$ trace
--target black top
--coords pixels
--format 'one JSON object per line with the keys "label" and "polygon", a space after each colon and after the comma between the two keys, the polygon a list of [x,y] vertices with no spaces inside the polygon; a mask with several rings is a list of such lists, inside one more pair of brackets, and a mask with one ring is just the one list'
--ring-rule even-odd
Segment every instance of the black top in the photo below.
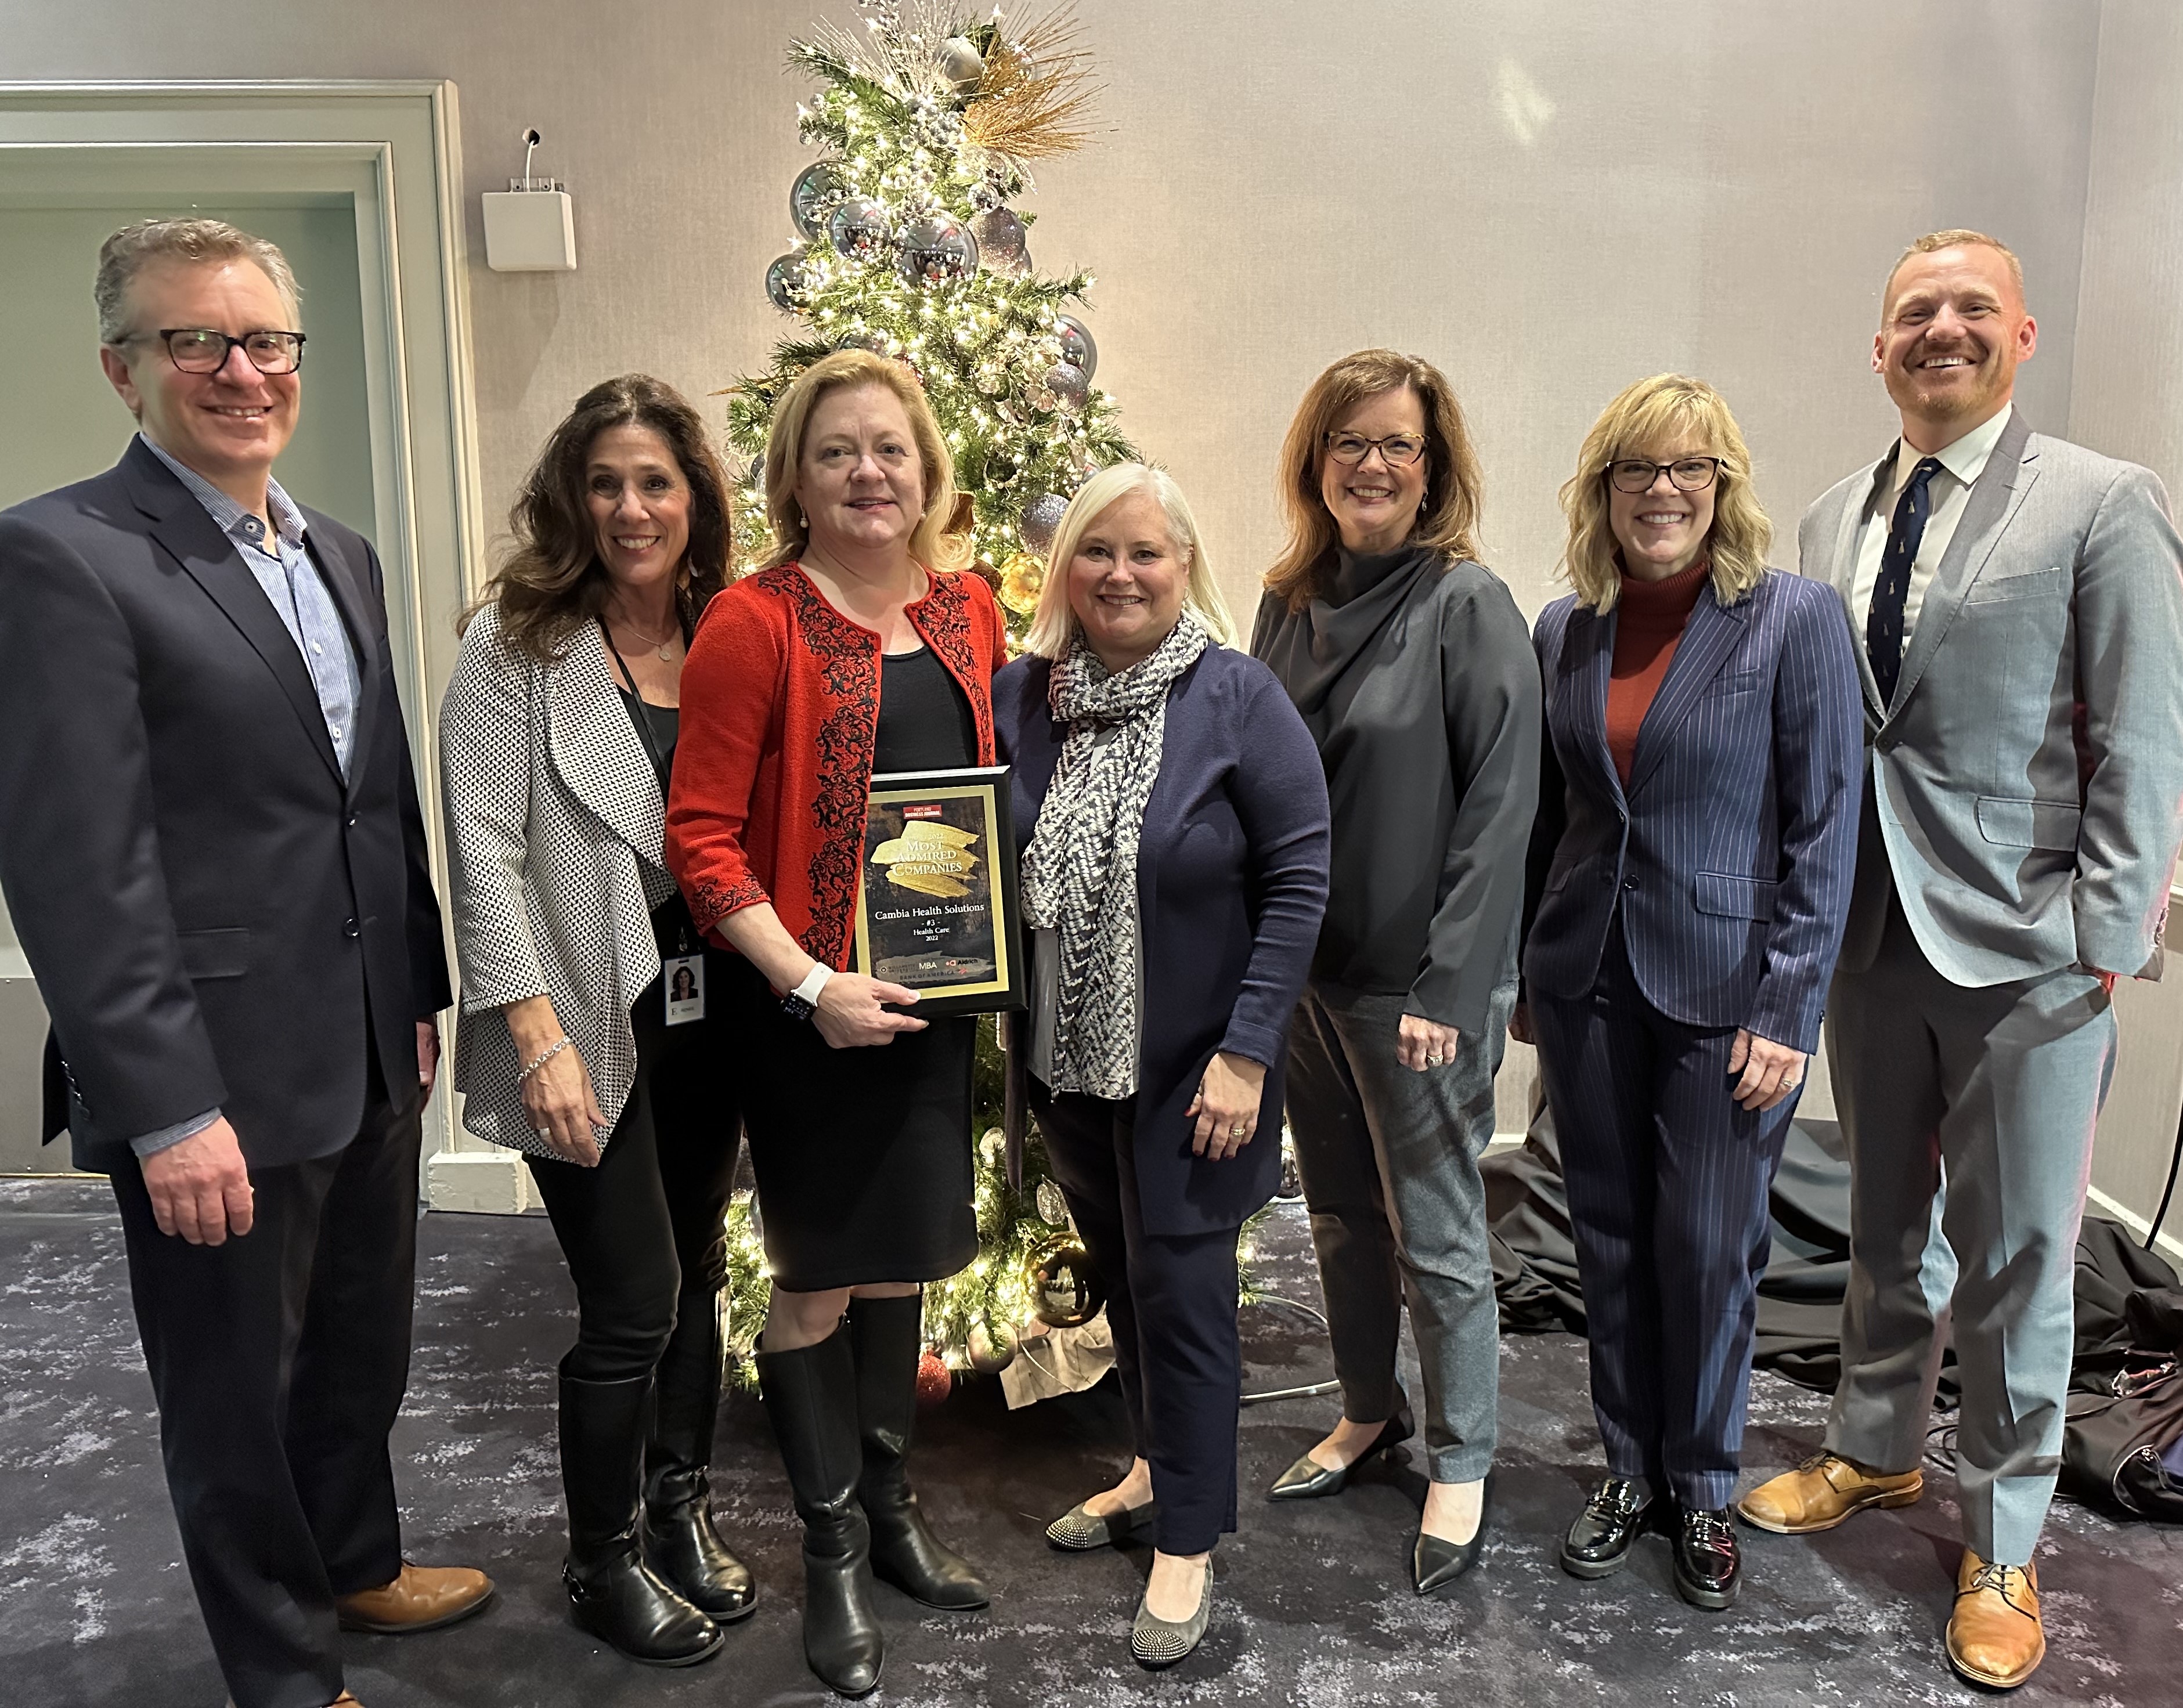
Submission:
{"label": "black top", "polygon": [[1414,545],[1374,557],[1339,552],[1325,592],[1294,612],[1271,593],[1262,602],[1251,650],[1281,679],[1321,753],[1333,810],[1330,893],[1312,978],[1341,990],[1407,995],[1406,1011],[1469,1032],[1485,1025],[1493,989],[1511,975],[1525,859],[1537,793],[1541,710],[1539,672],[1528,629],[1505,586],[1486,568]]}
{"label": "black top", "polygon": [[875,735],[874,773],[881,774],[927,771],[974,766],[979,762],[975,726],[967,696],[930,648],[922,647],[915,652],[882,656],[881,695]]}
{"label": "black top", "polygon": [[617,690],[651,760],[664,799],[670,781],[672,760],[679,735],[679,707],[658,706],[647,702],[625,687],[617,685]]}

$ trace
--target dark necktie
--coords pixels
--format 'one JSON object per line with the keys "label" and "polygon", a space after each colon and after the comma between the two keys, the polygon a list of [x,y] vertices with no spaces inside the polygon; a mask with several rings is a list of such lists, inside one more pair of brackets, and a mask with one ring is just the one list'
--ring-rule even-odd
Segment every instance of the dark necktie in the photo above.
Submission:
{"label": "dark necktie", "polygon": [[1934,458],[1920,459],[1895,509],[1879,576],[1874,590],[1866,626],[1868,655],[1883,707],[1891,703],[1899,675],[1904,636],[1905,606],[1912,574],[1930,513],[1930,483],[1942,465]]}

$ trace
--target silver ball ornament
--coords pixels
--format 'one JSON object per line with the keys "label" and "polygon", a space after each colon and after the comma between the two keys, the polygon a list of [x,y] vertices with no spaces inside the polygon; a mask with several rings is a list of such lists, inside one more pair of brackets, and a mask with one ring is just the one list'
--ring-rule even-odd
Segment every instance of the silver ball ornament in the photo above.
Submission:
{"label": "silver ball ornament", "polygon": [[1068,507],[1068,499],[1058,494],[1047,493],[1036,497],[1025,506],[1019,522],[1019,532],[1028,552],[1043,559],[1050,552]]}
{"label": "silver ball ornament", "polygon": [[976,269],[979,255],[978,241],[964,225],[947,215],[936,215],[915,220],[903,232],[897,254],[897,270],[905,283],[930,287],[959,280]]}
{"label": "silver ball ornament", "polygon": [[804,302],[807,286],[804,249],[801,245],[776,258],[769,264],[765,279],[765,290],[769,299],[777,308],[785,313],[796,313]]}
{"label": "silver ball ornament", "polygon": [[1087,326],[1075,315],[1063,314],[1057,317],[1056,328],[1059,338],[1062,360],[1081,369],[1088,380],[1096,370],[1097,358],[1097,345]]}
{"label": "silver ball ornament", "polygon": [[980,1323],[972,1328],[968,1337],[966,1349],[971,1368],[984,1375],[997,1374],[1013,1363],[1019,1350],[1019,1338],[1014,1330],[1004,1326],[995,1331]]}
{"label": "silver ball ornament", "polygon": [[892,238],[891,223],[883,205],[869,197],[849,197],[839,202],[830,215],[827,225],[828,240],[842,257],[868,262],[878,259],[885,255]]}
{"label": "silver ball ornament", "polygon": [[1054,364],[1045,372],[1034,389],[1034,400],[1039,407],[1061,413],[1074,413],[1082,409],[1089,398],[1089,378],[1083,369],[1066,360]]}
{"label": "silver ball ornament", "polygon": [[983,56],[967,37],[958,36],[947,38],[938,53],[938,64],[942,74],[957,94],[966,96],[975,93],[982,80],[986,68]]}
{"label": "silver ball ornament", "polygon": [[1015,213],[1003,207],[995,207],[975,214],[969,227],[978,245],[980,265],[989,270],[1006,274],[1019,273],[1029,269],[1028,226]]}
{"label": "silver ball ornament", "polygon": [[806,167],[796,178],[790,191],[790,211],[792,222],[799,236],[808,241],[823,236],[829,212],[848,191],[835,163],[822,161]]}

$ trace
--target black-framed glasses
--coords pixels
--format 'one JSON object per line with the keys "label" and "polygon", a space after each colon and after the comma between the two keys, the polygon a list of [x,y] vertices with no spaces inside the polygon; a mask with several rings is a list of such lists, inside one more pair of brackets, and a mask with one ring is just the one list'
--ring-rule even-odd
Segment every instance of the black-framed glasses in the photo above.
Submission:
{"label": "black-framed glasses", "polygon": [[1715,457],[1691,457],[1664,463],[1636,458],[1617,459],[1608,464],[1607,473],[1614,488],[1625,494],[1642,494],[1654,485],[1659,474],[1665,471],[1675,488],[1686,493],[1703,491],[1717,479],[1722,459]]}
{"label": "black-framed glasses", "polygon": [[153,336],[163,341],[175,369],[188,374],[212,374],[225,367],[231,350],[241,347],[248,361],[260,372],[275,376],[294,373],[300,368],[306,334],[295,330],[258,330],[236,336],[208,328],[168,328],[152,333],[138,333],[121,342]]}
{"label": "black-framed glasses", "polygon": [[1425,454],[1428,443],[1422,435],[1402,434],[1374,438],[1348,431],[1335,431],[1326,434],[1325,442],[1328,455],[1336,462],[1345,466],[1358,466],[1375,446],[1385,462],[1390,468],[1413,465]]}

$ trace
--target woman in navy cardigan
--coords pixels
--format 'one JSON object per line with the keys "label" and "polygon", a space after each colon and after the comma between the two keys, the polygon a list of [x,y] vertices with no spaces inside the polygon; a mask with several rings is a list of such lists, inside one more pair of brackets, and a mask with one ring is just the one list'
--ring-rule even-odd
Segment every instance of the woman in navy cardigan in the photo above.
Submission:
{"label": "woman in navy cardigan", "polygon": [[1608,1473],[1566,1536],[1560,1559],[1572,1576],[1598,1579],[1619,1569],[1658,1501],[1673,1512],[1675,1587],[1694,1605],[1725,1609],[1740,1586],[1740,1557],[1726,1508],[1737,1477],[1758,1281],[1769,1253],[1769,1196],[1841,940],[1855,851],[1862,700],[1841,601],[1829,587],[1765,567],[1770,528],[1752,491],[1749,453],[1724,400],[1703,381],[1666,374],[1633,384],[1599,418],[1562,496],[1570,526],[1565,566],[1576,592],[1547,607],[1536,627],[1549,733],[1531,855],[1524,991],[1559,1138],[1588,1324],[1593,1404],[1606,1448]]}
{"label": "woman in navy cardigan", "polygon": [[1165,473],[1131,463],[1102,471],[1080,490],[1060,525],[1025,656],[994,678],[997,741],[1013,776],[1032,979],[1031,1009],[1012,1050],[1079,1233],[1101,1274],[1136,1454],[1126,1476],[1048,1528],[1057,1547],[1097,1548],[1151,1522],[1156,1556],[1130,1639],[1143,1665],[1170,1665],[1195,1646],[1210,1616],[1213,1546],[1236,1525],[1236,1427],[1241,1385],[1236,1246],[1241,1223],[1270,1199],[1280,1176],[1282,1073],[1288,1020],[1307,973],[1325,902],[1330,815],[1322,769],[1305,727],[1270,671],[1228,645],[1233,632],[1182,495]]}

